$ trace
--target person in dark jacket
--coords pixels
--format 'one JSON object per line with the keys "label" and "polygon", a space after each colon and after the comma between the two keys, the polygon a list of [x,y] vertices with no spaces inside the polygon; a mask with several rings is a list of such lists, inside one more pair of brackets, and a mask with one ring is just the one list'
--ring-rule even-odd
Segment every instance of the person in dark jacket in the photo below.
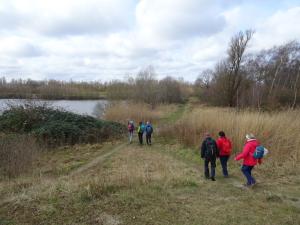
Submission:
{"label": "person in dark jacket", "polygon": [[153,128],[149,121],[147,121],[147,123],[145,127],[146,137],[146,139],[147,145],[151,145],[151,136],[153,132]]}
{"label": "person in dark jacket", "polygon": [[[205,176],[208,180],[209,178],[213,181],[215,181],[215,176],[216,158],[218,157],[219,153],[216,142],[210,135],[208,132],[205,139],[202,143],[201,148],[201,158],[204,159],[204,170]],[[209,169],[209,164],[210,162],[211,170],[211,175]]]}
{"label": "person in dark jacket", "polygon": [[224,131],[220,131],[219,133],[219,137],[217,141],[217,146],[219,150],[219,154],[220,162],[222,166],[222,171],[225,178],[228,178],[228,174],[227,163],[229,158],[231,154],[232,148],[232,143],[230,139],[226,137]]}
{"label": "person in dark jacket", "polygon": [[143,135],[145,127],[146,126],[142,123],[144,122],[139,122],[139,125],[137,130],[138,134],[139,140],[140,145],[143,145]]}

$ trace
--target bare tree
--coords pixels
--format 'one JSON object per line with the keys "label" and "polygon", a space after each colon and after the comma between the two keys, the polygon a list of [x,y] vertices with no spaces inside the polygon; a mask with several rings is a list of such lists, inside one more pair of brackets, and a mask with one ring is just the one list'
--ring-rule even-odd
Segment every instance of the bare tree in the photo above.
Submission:
{"label": "bare tree", "polygon": [[236,105],[236,100],[239,88],[243,79],[242,73],[240,73],[240,69],[244,54],[248,44],[254,33],[255,32],[251,30],[247,30],[244,32],[240,32],[231,39],[228,51],[228,56],[227,79],[227,85],[226,83],[227,89],[227,104],[232,107]]}

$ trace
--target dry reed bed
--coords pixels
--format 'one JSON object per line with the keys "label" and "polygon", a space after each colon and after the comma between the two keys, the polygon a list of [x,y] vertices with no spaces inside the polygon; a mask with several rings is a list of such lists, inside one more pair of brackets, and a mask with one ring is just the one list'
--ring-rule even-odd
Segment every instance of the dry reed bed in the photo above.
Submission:
{"label": "dry reed bed", "polygon": [[209,132],[216,138],[219,131],[224,130],[227,135],[232,139],[234,146],[234,153],[241,151],[245,140],[245,134],[250,133],[255,134],[262,144],[269,149],[270,153],[267,159],[270,163],[268,163],[271,168],[285,167],[286,168],[292,169],[298,165],[300,147],[300,111],[298,110],[294,111],[290,110],[269,113],[263,112],[256,112],[248,110],[241,111],[237,111],[233,109],[223,108],[207,108],[204,107],[195,109],[191,112],[186,114],[180,121],[161,130],[163,136],[176,138],[182,143],[194,147],[199,146],[204,136],[204,132]]}
{"label": "dry reed bed", "polygon": [[162,104],[155,107],[151,107],[151,105],[143,103],[120,102],[114,102],[112,105],[107,108],[105,112],[104,119],[119,122],[125,124],[130,120],[134,120],[136,124],[140,121],[150,121],[153,123],[157,122],[160,119],[170,113],[175,111],[177,109],[176,105],[164,105]]}
{"label": "dry reed bed", "polygon": [[0,135],[0,180],[5,177],[9,177],[10,178],[15,177],[32,169],[33,163],[37,158],[39,150],[39,146],[36,142],[35,138],[27,135]]}

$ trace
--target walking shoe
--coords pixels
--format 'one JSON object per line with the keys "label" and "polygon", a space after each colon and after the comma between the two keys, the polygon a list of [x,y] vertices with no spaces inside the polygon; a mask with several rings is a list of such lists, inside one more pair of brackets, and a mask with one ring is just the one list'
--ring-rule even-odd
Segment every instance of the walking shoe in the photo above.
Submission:
{"label": "walking shoe", "polygon": [[247,188],[251,188],[252,185],[247,183],[246,183],[242,185],[244,186],[243,187]]}
{"label": "walking shoe", "polygon": [[210,180],[215,181],[215,178],[213,177],[210,178],[212,179]]}

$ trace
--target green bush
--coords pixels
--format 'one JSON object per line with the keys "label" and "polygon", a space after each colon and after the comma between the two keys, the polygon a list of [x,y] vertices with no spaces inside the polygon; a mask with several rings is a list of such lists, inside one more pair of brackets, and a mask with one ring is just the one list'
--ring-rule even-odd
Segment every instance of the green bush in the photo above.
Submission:
{"label": "green bush", "polygon": [[93,117],[80,115],[65,111],[48,107],[44,105],[40,106],[34,105],[25,105],[27,104],[19,106],[12,106],[0,116],[0,132],[9,133],[27,133],[32,134],[37,137],[37,139],[49,145],[71,144],[80,143],[86,143],[101,142],[109,138],[122,137],[126,130],[125,126],[119,123],[99,120]]}

